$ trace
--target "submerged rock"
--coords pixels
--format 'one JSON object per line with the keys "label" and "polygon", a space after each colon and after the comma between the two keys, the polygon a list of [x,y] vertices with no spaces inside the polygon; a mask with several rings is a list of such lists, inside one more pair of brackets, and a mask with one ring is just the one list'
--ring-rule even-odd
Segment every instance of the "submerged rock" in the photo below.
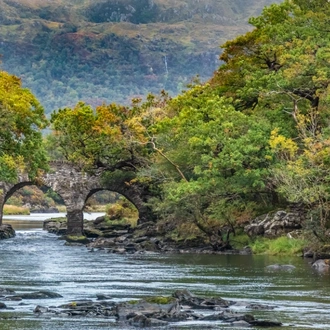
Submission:
{"label": "submerged rock", "polygon": [[258,310],[272,310],[276,307],[269,305],[265,305],[257,303],[250,303],[252,304],[247,304],[246,307],[247,309]]}
{"label": "submerged rock", "polygon": [[15,292],[15,291],[11,289],[5,288],[0,287],[0,294],[14,294]]}
{"label": "submerged rock", "polygon": [[79,236],[73,235],[68,235],[66,236],[65,237],[66,241],[71,244],[86,244],[90,243],[90,241],[87,237],[83,235]]}
{"label": "submerged rock", "polygon": [[6,297],[7,300],[12,300],[31,299],[50,299],[59,298],[63,297],[61,295],[54,292],[48,291],[37,291],[37,292],[17,294],[13,296]]}
{"label": "submerged rock", "polygon": [[272,271],[291,271],[295,269],[296,267],[292,265],[286,264],[280,265],[282,264],[272,264],[274,265],[270,265],[266,267],[267,270]]}
{"label": "submerged rock", "polygon": [[128,323],[133,326],[138,327],[156,327],[167,326],[169,322],[160,320],[153,318],[149,318],[144,315],[140,314],[141,315],[137,315],[132,318],[129,319]]}
{"label": "submerged rock", "polygon": [[248,323],[253,326],[264,327],[277,327],[282,326],[282,323],[277,321],[261,320],[254,320]]}

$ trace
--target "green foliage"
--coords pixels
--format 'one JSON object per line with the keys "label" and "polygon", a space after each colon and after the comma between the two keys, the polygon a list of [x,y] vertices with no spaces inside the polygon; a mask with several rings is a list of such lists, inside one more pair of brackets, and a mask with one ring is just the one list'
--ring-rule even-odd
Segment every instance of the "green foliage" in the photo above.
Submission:
{"label": "green foliage", "polygon": [[14,196],[12,196],[5,202],[9,205],[17,206],[21,206],[23,205],[22,200],[20,197]]}
{"label": "green foliage", "polygon": [[249,246],[251,245],[251,241],[250,237],[246,234],[242,233],[236,233],[236,235],[232,237],[231,237],[230,241],[234,249],[242,249],[247,246]]}
{"label": "green foliage", "polygon": [[284,236],[276,239],[259,238],[252,243],[251,247],[254,254],[259,254],[280,255],[301,255],[304,247],[306,246],[306,241],[303,239],[295,239]]}
{"label": "green foliage", "polygon": [[221,97],[208,85],[196,85],[185,93],[170,101],[167,106],[168,116],[156,124],[158,147],[166,157],[159,157],[157,166],[166,170],[169,178],[163,185],[165,201],[160,211],[166,214],[170,204],[177,209],[181,209],[182,217],[194,222],[204,231],[211,235],[220,227],[225,225],[233,226],[237,219],[245,220],[252,215],[267,197],[267,186],[268,168],[272,159],[268,144],[270,132],[270,125],[266,120],[236,111],[227,99]]}
{"label": "green foliage", "polygon": [[136,169],[144,163],[145,148],[142,144],[136,143],[134,138],[139,134],[139,117],[138,108],[130,109],[126,107],[114,104],[98,106],[95,111],[90,105],[80,102],[73,109],[69,108],[61,109],[51,114],[51,123],[54,130],[50,145],[60,153],[64,159],[76,163],[86,170],[90,170],[94,168],[101,167],[113,172],[117,170],[121,170],[125,172],[136,172]]}
{"label": "green foliage", "polygon": [[111,204],[107,205],[106,209],[106,213],[107,217],[111,220],[111,224],[115,220],[119,221],[123,223],[129,223],[135,226],[137,222],[138,217],[138,213],[134,205],[127,200],[126,198],[122,197],[114,204]]}

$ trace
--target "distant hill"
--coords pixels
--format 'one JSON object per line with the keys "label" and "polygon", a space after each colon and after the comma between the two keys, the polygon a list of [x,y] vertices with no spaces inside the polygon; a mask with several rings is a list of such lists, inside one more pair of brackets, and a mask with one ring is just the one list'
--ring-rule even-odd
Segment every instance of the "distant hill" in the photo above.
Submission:
{"label": "distant hill", "polygon": [[175,94],[181,91],[193,76],[199,75],[202,80],[208,79],[219,65],[220,44],[249,29],[248,17],[258,15],[265,5],[281,1],[262,0],[76,0],[0,0],[0,54],[2,54],[2,69],[22,77],[24,85],[30,88],[49,112],[60,107],[74,105],[79,99],[95,105],[105,102],[114,102],[128,103],[131,97],[145,95],[149,92],[158,92],[163,88]]}

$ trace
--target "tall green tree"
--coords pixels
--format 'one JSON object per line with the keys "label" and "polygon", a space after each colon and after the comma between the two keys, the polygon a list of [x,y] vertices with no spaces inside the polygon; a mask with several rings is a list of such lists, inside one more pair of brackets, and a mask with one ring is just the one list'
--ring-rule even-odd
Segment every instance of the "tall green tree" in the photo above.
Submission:
{"label": "tall green tree", "polygon": [[268,167],[272,159],[268,142],[270,134],[270,124],[264,119],[242,113],[235,110],[228,100],[220,96],[207,85],[196,85],[183,94],[170,101],[167,106],[167,116],[154,125],[158,129],[155,143],[160,151],[157,167],[167,174],[167,179],[163,184],[164,200],[162,211],[168,214],[170,209],[176,210],[185,220],[193,223],[206,234],[216,249],[223,248],[228,244],[223,236],[223,230],[235,231],[237,219],[246,220],[255,213],[258,209],[265,208],[265,201],[272,197],[268,184]]}

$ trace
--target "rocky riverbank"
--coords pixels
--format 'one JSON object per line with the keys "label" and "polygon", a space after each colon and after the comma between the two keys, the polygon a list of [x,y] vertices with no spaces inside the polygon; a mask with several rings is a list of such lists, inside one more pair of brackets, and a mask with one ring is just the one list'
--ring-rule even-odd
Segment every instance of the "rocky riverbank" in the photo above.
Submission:
{"label": "rocky riverbank", "polygon": [[[40,305],[36,306],[33,311],[36,317],[68,317],[77,318],[82,317],[86,318],[93,317],[111,319],[119,325],[139,327],[165,327],[174,322],[196,322],[196,321],[225,323],[232,326],[239,327],[248,327],[252,326],[265,327],[278,327],[282,325],[281,322],[270,320],[258,320],[250,313],[256,310],[273,310],[273,306],[242,302],[230,301],[217,297],[199,297],[186,290],[178,290],[168,297],[149,297],[137,300],[132,300],[124,302],[116,302],[106,295],[100,294],[93,300],[72,301],[62,305],[49,307]],[[20,294],[5,288],[0,288],[0,300],[7,301],[20,301],[26,299],[55,299],[62,296],[54,292],[42,291]],[[250,312],[247,314],[243,312],[238,313],[233,310],[234,305],[241,310]],[[4,303],[0,303],[0,309],[4,310],[8,308]]]}
{"label": "rocky riverbank", "polygon": [[[133,228],[128,224],[124,224],[107,220],[104,216],[102,216],[93,221],[85,221],[84,226],[84,236],[78,237],[66,236],[67,227],[66,218],[49,219],[44,222],[44,229],[50,232],[65,237],[67,245],[74,245],[81,244],[86,245],[90,252],[94,252],[100,250],[106,251],[107,253],[130,254],[150,252],[169,253],[219,254],[241,254],[245,255],[252,254],[252,250],[248,246],[240,250],[234,249],[223,251],[215,251],[211,245],[199,238],[181,241],[173,241],[160,235],[156,224],[152,222],[144,223]],[[271,218],[262,219],[258,226],[258,232],[260,232],[260,228],[267,227],[274,231],[292,233],[292,229],[297,230],[299,225],[296,217],[291,214],[282,211],[277,213]],[[330,270],[330,248],[325,247],[317,253],[308,248],[302,254],[303,257],[312,259],[311,266],[321,272]],[[256,223],[254,222],[245,228],[249,231],[252,228],[256,228]],[[282,269],[280,268],[273,268],[276,270]]]}
{"label": "rocky riverbank", "polygon": [[128,224],[124,224],[108,221],[104,217],[100,217],[93,221],[85,221],[84,226],[84,237],[75,237],[65,236],[67,228],[66,219],[49,219],[44,222],[44,229],[51,233],[66,237],[67,243],[72,245],[77,244],[85,244],[90,250],[95,251],[100,249],[105,250],[110,253],[117,253],[121,254],[128,253],[140,253],[146,251],[168,253],[215,253],[247,254],[251,254],[251,248],[247,248],[240,250],[235,249],[224,251],[214,251],[211,245],[207,244],[201,238],[197,238],[188,240],[176,241],[166,238],[160,235],[156,224],[152,222],[143,223],[133,228]]}

